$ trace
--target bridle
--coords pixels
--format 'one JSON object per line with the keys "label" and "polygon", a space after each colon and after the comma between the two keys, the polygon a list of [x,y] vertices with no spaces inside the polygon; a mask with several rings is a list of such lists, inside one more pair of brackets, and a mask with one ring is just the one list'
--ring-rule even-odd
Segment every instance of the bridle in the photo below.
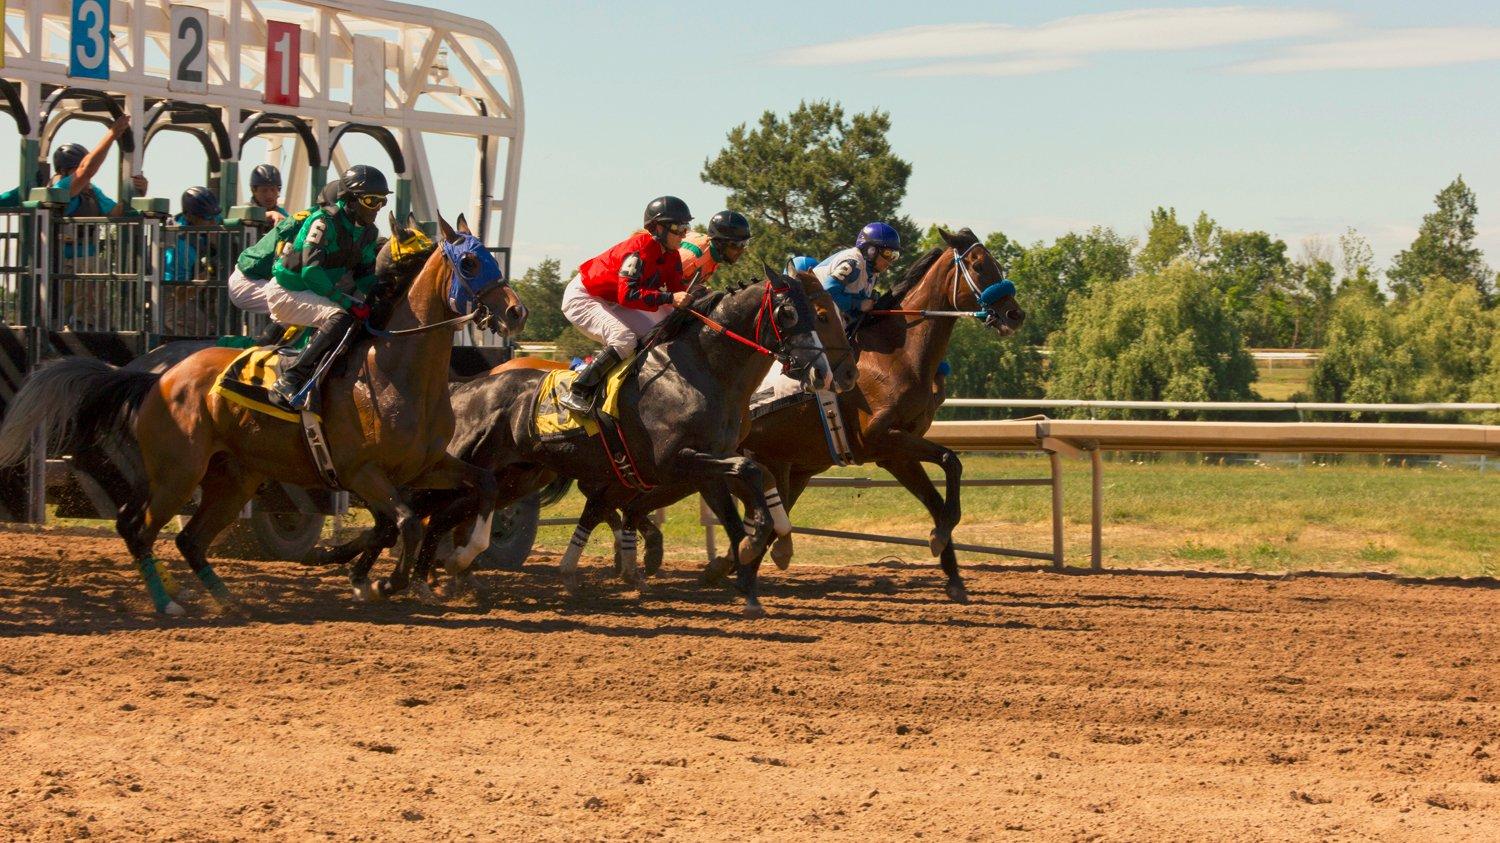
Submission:
{"label": "bridle", "polygon": [[[366,323],[366,329],[374,336],[382,338],[394,338],[419,334],[443,328],[454,329],[469,322],[478,320],[481,324],[492,318],[489,309],[479,302],[482,296],[495,288],[509,285],[503,274],[498,274],[495,279],[476,285],[474,278],[462,269],[463,257],[477,252],[473,245],[480,242],[471,235],[461,235],[459,243],[450,243],[445,239],[440,245],[445,259],[449,265],[451,277],[448,298],[450,308],[462,315],[455,318],[399,330],[389,330],[378,328]],[[410,251],[418,250],[402,245],[403,250]],[[483,269],[482,265],[473,275],[478,275]]]}
{"label": "bridle", "polygon": [[[953,248],[954,269],[949,296],[952,310],[889,309],[868,311],[869,315],[913,315],[922,317],[915,322],[907,323],[908,327],[916,325],[928,318],[956,318],[971,317],[984,319],[987,323],[999,316],[989,307],[991,303],[1014,293],[1014,284],[1006,278],[981,289],[966,261],[967,256],[976,248],[983,248],[983,243],[973,242],[961,252]],[[958,302],[960,277],[972,293],[981,309],[977,311],[961,310]]]}
{"label": "bridle", "polygon": [[[768,356],[781,363],[784,369],[789,372],[804,368],[812,364],[798,364],[792,356],[793,351],[814,348],[827,355],[815,331],[810,329],[803,333],[812,338],[812,343],[792,344],[783,333],[775,318],[776,295],[790,290],[790,285],[774,286],[772,279],[766,278],[760,303],[756,315],[755,339],[744,337],[691,306],[685,310],[703,323],[709,330],[750,348],[757,353]],[[771,349],[759,341],[765,336],[767,324],[776,342],[776,350]]]}

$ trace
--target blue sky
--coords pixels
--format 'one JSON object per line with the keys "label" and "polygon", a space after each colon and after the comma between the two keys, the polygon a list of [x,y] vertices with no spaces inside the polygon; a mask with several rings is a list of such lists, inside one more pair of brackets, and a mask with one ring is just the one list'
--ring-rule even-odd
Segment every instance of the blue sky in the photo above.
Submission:
{"label": "blue sky", "polygon": [[[1152,206],[1174,205],[1185,218],[1205,209],[1226,226],[1267,229],[1300,254],[1303,240],[1356,227],[1372,241],[1379,266],[1409,243],[1434,194],[1460,172],[1479,196],[1481,245],[1500,268],[1500,2],[1345,2],[1252,4],[1117,2],[829,4],[778,2],[691,4],[435,0],[442,7],[488,20],[507,38],[520,66],[527,119],[516,236],[516,272],[550,254],[571,267],[629,233],[649,197],[680,194],[703,220],[724,206],[724,193],[698,180],[704,160],[721,149],[727,130],[770,109],[784,113],[805,99],[835,99],[851,110],[883,109],[892,113],[894,149],[915,168],[903,210],[918,220],[1004,231],[1027,242],[1099,224],[1139,237]],[[153,146],[144,165],[155,195],[176,196],[196,176],[166,140]],[[467,196],[468,161],[434,161],[440,195]],[[78,140],[91,143],[98,129],[80,126]]]}
{"label": "blue sky", "polygon": [[[1482,245],[1500,267],[1500,7],[1494,2],[1209,4],[1090,2],[913,4],[909,3],[521,4],[443,0],[456,11],[486,18],[508,39],[520,65],[527,106],[527,129],[517,233],[517,268],[547,253],[572,264],[618,239],[636,222],[643,202],[660,192],[678,193],[705,219],[723,205],[724,194],[698,180],[703,160],[721,148],[726,130],[769,109],[784,113],[804,99],[833,98],[851,109],[881,108],[892,113],[894,147],[914,168],[904,209],[917,219],[1003,230],[1028,242],[1099,223],[1138,236],[1152,206],[1174,205],[1186,216],[1204,209],[1228,226],[1266,228],[1300,252],[1302,239],[1357,227],[1372,240],[1380,264],[1408,243],[1436,191],[1460,172],[1480,196]],[[848,42],[912,27],[947,27],[858,43]]]}

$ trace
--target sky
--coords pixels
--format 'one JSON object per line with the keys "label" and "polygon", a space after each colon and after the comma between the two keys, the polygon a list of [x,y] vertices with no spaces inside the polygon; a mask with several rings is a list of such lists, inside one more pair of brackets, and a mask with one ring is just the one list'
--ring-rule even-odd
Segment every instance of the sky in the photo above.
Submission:
{"label": "sky", "polygon": [[[914,166],[902,210],[917,221],[1003,232],[1028,243],[1101,224],[1140,238],[1152,207],[1173,206],[1185,220],[1204,210],[1227,227],[1263,229],[1286,240],[1294,257],[1309,237],[1331,243],[1354,226],[1372,242],[1379,267],[1409,244],[1435,193],[1460,173],[1479,196],[1480,246],[1500,266],[1500,2],[1323,2],[1245,3],[1095,2],[797,3],[774,0],[704,4],[433,0],[440,7],[489,21],[507,39],[520,68],[526,120],[513,265],[518,273],[548,255],[570,268],[628,235],[649,198],[670,192],[686,199],[701,222],[725,206],[725,192],[699,180],[703,164],[723,147],[727,131],[770,110],[784,114],[805,100],[837,100],[849,111],[883,110],[891,113],[893,150]],[[144,166],[155,195],[177,196],[193,177],[169,144],[153,145]],[[432,165],[440,196],[468,196],[469,161],[439,157]]]}

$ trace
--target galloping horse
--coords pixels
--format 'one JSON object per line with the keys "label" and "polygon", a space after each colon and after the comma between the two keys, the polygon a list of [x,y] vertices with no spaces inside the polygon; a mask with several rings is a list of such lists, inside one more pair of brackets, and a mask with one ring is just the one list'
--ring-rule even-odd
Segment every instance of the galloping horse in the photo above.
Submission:
{"label": "galloping horse", "polygon": [[[163,584],[152,550],[158,533],[201,485],[203,502],[175,541],[184,558],[222,607],[234,609],[232,595],[205,558],[212,539],[231,522],[265,479],[313,487],[323,483],[297,424],[253,412],[212,392],[213,385],[240,350],[214,347],[194,353],[162,374],[116,368],[89,358],[72,358],[43,368],[27,379],[0,428],[0,466],[21,458],[34,430],[45,430],[62,451],[74,453],[111,438],[137,446],[143,477],[115,523],[138,565],[158,613],[183,614]],[[443,247],[404,257],[392,256],[392,245],[405,239],[398,235],[381,249],[377,268],[375,338],[355,345],[342,369],[335,367],[323,385],[323,427],[341,486],[360,496],[381,522],[400,534],[407,556],[414,552],[422,527],[398,489],[461,489],[486,500],[493,496],[492,476],[445,454],[455,424],[447,388],[453,323],[472,320],[502,333],[515,333],[523,326],[527,312],[506,282],[497,263],[459,217],[457,231],[440,218]],[[354,578],[356,594],[371,592],[370,583]],[[399,573],[389,590],[400,590]]]}
{"label": "galloping horse", "polygon": [[[966,602],[968,598],[951,544],[953,530],[961,519],[960,497],[961,463],[955,452],[922,438],[938,409],[932,393],[938,367],[945,356],[954,325],[953,316],[920,316],[919,311],[981,312],[987,324],[1003,336],[1011,334],[1025,319],[997,263],[969,228],[954,234],[940,230],[947,247],[932,250],[913,265],[902,280],[875,305],[877,310],[906,311],[866,318],[857,331],[859,386],[839,397],[855,463],[873,462],[890,473],[926,506],[934,521],[929,547],[947,576],[946,592],[953,601]],[[807,401],[757,418],[740,450],[769,470],[788,512],[804,490],[811,477],[833,466],[815,405]],[[937,464],[945,473],[946,493],[940,496],[921,464],[925,462]],[[778,559],[791,558],[790,535],[780,535],[773,553]]]}
{"label": "galloping horse", "polygon": [[[701,492],[731,536],[731,555],[741,563],[739,585],[746,599],[746,615],[764,615],[756,594],[755,571],[765,547],[765,534],[747,536],[733,498],[739,494],[766,525],[771,523],[758,466],[733,452],[741,437],[749,397],[778,359],[788,375],[806,385],[824,389],[832,379],[828,361],[815,331],[818,322],[801,283],[768,271],[764,282],[706,296],[691,306],[694,313],[678,311],[660,327],[662,340],[646,351],[637,371],[621,384],[619,427],[647,485],[653,488]],[[615,480],[615,467],[595,438],[575,437],[554,441],[540,441],[531,428],[537,393],[546,374],[546,367],[506,366],[490,376],[459,387],[454,394],[455,411],[467,420],[451,449],[481,467],[492,468],[503,491],[495,508],[506,506],[560,475],[582,480],[589,500],[562,563],[566,584],[575,589],[577,560],[591,530],[609,513],[656,493]],[[488,524],[481,519],[467,544],[454,552],[460,569],[476,556],[488,542]],[[623,572],[628,582],[640,582],[635,563],[634,534],[628,525],[621,535]]]}

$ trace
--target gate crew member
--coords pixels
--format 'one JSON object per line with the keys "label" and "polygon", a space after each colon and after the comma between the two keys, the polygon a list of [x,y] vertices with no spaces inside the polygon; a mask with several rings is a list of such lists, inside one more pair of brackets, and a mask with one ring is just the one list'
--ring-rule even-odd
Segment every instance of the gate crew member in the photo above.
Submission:
{"label": "gate crew member", "polygon": [[249,180],[252,203],[265,211],[267,219],[273,225],[288,217],[288,211],[279,204],[283,183],[281,174],[278,168],[270,164],[260,164],[252,170]]}
{"label": "gate crew member", "polygon": [[844,314],[846,324],[853,324],[855,318],[872,309],[874,300],[874,284],[878,274],[885,271],[900,254],[901,245],[899,233],[891,226],[883,222],[873,222],[866,225],[858,235],[855,246],[835,253],[818,264],[813,271]]}
{"label": "gate crew member", "polygon": [[579,374],[560,402],[574,413],[591,413],[597,389],[613,366],[635,352],[639,338],[668,316],[663,306],[684,307],[691,299],[684,286],[679,250],[693,215],[684,201],[671,195],[653,199],[645,210],[642,229],[579,267],[563,293],[562,311],[571,324],[605,346]]}
{"label": "gate crew member", "polygon": [[181,199],[181,213],[174,218],[176,236],[165,249],[162,272],[162,283],[174,285],[170,290],[164,290],[164,304],[163,325],[167,334],[201,336],[210,333],[210,317],[201,300],[195,302],[206,290],[185,285],[198,278],[218,281],[222,234],[216,233],[197,234],[187,230],[218,226],[221,219],[221,208],[216,192],[205,186],[194,186],[183,192]]}
{"label": "gate crew member", "polygon": [[687,234],[679,250],[682,267],[682,278],[691,281],[697,274],[697,283],[707,286],[720,265],[733,265],[741,258],[746,249],[751,233],[748,219],[738,212],[725,210],[714,215],[709,221],[706,234],[695,232]]}
{"label": "gate crew member", "polygon": [[284,370],[271,389],[271,400],[290,409],[300,410],[307,396],[297,396],[327,354],[335,350],[348,332],[369,315],[370,309],[363,299],[374,284],[377,243],[376,217],[391,193],[385,175],[369,165],[353,165],[341,176],[338,200],[306,217],[291,246],[276,260],[273,271],[275,284],[266,289],[272,318],[283,325],[316,326],[317,332],[293,365]]}

